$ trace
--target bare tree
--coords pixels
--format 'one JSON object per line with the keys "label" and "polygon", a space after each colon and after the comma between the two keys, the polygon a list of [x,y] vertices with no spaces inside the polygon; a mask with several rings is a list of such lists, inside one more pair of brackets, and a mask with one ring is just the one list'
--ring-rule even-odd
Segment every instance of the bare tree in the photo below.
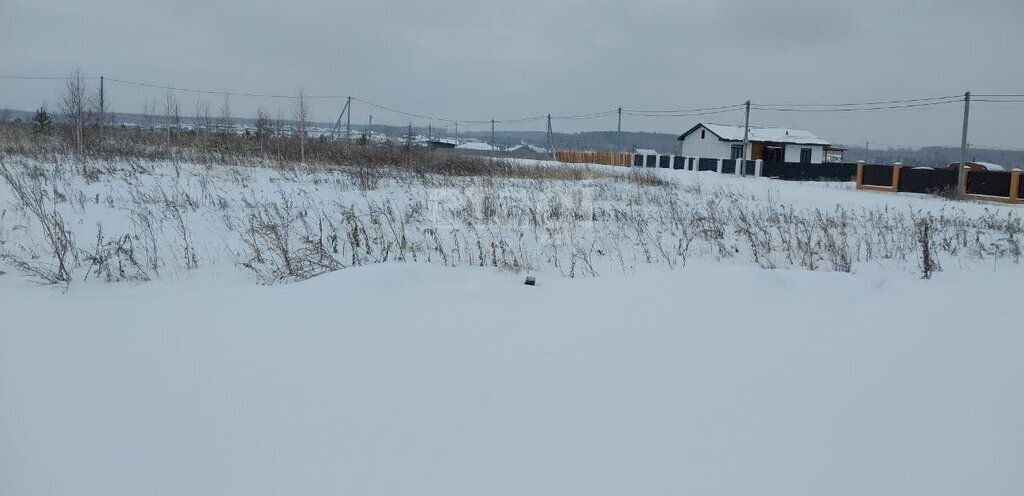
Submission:
{"label": "bare tree", "polygon": [[150,109],[150,102],[147,100],[143,102],[141,118],[141,128],[149,128],[152,124],[152,115]]}
{"label": "bare tree", "polygon": [[233,127],[231,112],[231,108],[230,95],[224,94],[224,99],[220,108],[220,123],[223,128],[224,132],[228,132],[229,129]]}
{"label": "bare tree", "polygon": [[195,121],[196,125],[202,129],[202,131],[207,132],[209,127],[211,124],[211,106],[209,102],[201,97],[196,100]]}
{"label": "bare tree", "polygon": [[82,70],[76,67],[70,73],[65,83],[65,90],[61,100],[60,108],[73,134],[77,153],[80,157],[83,152],[83,129],[88,120],[91,106],[85,82],[86,78]]}
{"label": "bare tree", "polygon": [[170,153],[172,145],[173,135],[179,129],[180,123],[180,110],[178,101],[174,93],[170,89],[165,94],[163,110],[164,123],[166,127],[168,152]]}
{"label": "bare tree", "polygon": [[211,112],[211,105],[206,99],[199,97],[196,101],[196,105],[194,123],[196,127],[200,130],[199,141],[201,147],[205,148],[207,139],[206,134],[209,133],[210,127],[212,123]]}
{"label": "bare tree", "polygon": [[259,142],[261,154],[265,155],[265,148],[266,140],[269,136],[271,132],[271,120],[269,115],[261,106],[257,111],[257,118],[255,123],[256,131],[256,136]]}
{"label": "bare tree", "polygon": [[[285,129],[284,118],[283,114],[280,108],[278,108],[277,117],[273,123],[273,128],[276,135],[280,137],[284,136]],[[282,159],[281,151],[281,147],[282,139],[278,139],[276,141],[276,145],[277,159],[280,163]]]}
{"label": "bare tree", "polygon": [[306,135],[306,129],[309,117],[309,99],[304,89],[300,89],[295,100],[295,106],[293,110],[293,116],[297,127],[296,131],[298,132],[300,141],[300,162],[305,163],[304,152],[304,147]]}
{"label": "bare tree", "polygon": [[104,128],[107,124],[107,116],[106,110],[107,106],[103,92],[102,83],[96,97],[95,102],[96,124],[98,128],[99,143],[102,144],[104,136]]}

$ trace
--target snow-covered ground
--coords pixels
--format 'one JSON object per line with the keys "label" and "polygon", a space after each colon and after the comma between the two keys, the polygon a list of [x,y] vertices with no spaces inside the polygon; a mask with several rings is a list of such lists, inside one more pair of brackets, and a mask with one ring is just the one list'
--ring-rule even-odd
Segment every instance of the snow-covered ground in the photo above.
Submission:
{"label": "snow-covered ground", "polygon": [[3,289],[0,353],[0,489],[10,495],[217,494],[519,495],[524,494],[749,494],[782,495],[859,494],[1019,494],[1024,487],[1024,370],[1019,295],[991,289],[1019,287],[1021,272],[960,273],[926,282],[909,275],[822,273],[692,264],[685,269],[586,279],[541,277],[537,287],[523,286],[520,276],[479,268],[448,268],[423,264],[383,264],[340,271],[301,283],[274,286],[163,282],[139,286],[102,286],[58,296],[46,288]]}
{"label": "snow-covered ground", "polygon": [[[48,264],[51,257],[37,222],[0,186],[0,249],[6,256],[0,278],[0,495],[340,494],[401,495],[629,494],[1020,494],[1024,489],[1024,335],[1020,307],[1024,269],[1019,263],[1021,208],[946,201],[941,198],[853,191],[848,184],[805,184],[677,171],[655,171],[671,183],[661,187],[627,169],[595,168],[621,177],[588,176],[580,180],[366,177],[371,171],[306,171],[135,164],[90,179],[40,163],[7,161],[41,179],[47,212],[59,211],[77,246],[73,282],[65,288],[32,284],[12,263]],[[942,268],[921,280],[921,240]],[[139,267],[125,269],[128,257],[107,245],[126,236]],[[287,241],[292,273],[285,273],[276,241]],[[522,285],[525,274],[538,275],[538,287]]]}

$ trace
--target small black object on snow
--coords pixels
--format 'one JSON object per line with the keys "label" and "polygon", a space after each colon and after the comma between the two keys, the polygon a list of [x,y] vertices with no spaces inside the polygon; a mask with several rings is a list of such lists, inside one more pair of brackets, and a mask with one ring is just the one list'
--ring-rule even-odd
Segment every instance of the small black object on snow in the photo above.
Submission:
{"label": "small black object on snow", "polygon": [[529,286],[535,286],[536,284],[536,278],[533,276],[528,276],[526,279],[525,284]]}

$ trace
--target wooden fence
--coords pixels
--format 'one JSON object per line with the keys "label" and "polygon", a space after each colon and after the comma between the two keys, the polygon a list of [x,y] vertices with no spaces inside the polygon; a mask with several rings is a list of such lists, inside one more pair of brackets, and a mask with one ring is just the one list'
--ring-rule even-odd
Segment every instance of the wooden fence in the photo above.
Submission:
{"label": "wooden fence", "polygon": [[556,150],[556,160],[565,163],[587,163],[620,166],[630,166],[632,163],[632,154],[610,151],[606,152],[579,150]]}

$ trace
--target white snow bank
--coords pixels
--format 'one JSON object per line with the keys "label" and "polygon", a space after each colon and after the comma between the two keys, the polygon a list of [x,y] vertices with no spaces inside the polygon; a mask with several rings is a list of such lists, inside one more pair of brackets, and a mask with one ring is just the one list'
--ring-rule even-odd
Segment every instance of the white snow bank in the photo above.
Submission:
{"label": "white snow bank", "polygon": [[[159,281],[141,286],[97,284],[96,289],[59,295],[47,287],[0,286],[0,493],[13,495],[198,494],[522,495],[723,494],[796,495],[849,494],[1016,494],[1023,487],[1024,397],[1020,311],[1009,288],[1019,287],[1022,271],[940,273],[927,283],[905,276],[858,275],[691,265],[684,270],[576,280],[540,275],[538,287],[524,287],[520,275],[403,263],[345,270],[302,283],[266,288],[246,284]],[[972,300],[966,313],[948,304],[949,295],[982,293],[992,297]]]}

